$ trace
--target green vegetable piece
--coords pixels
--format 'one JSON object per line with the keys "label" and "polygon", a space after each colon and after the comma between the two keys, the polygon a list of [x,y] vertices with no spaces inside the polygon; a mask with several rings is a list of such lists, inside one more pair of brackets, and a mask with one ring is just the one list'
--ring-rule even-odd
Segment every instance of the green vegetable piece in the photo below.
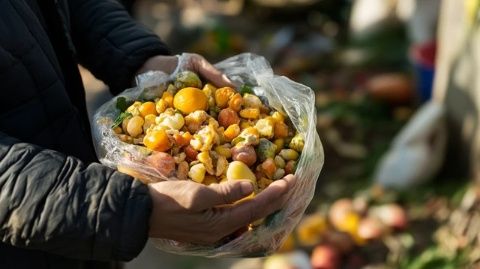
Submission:
{"label": "green vegetable piece", "polygon": [[129,118],[133,116],[131,113],[127,112],[122,112],[115,120],[111,127],[112,128],[114,128],[118,126],[122,123],[125,118]]}
{"label": "green vegetable piece", "polygon": [[245,84],[240,87],[240,93],[242,96],[247,93],[252,94],[254,94],[253,89],[253,87],[249,85]]}
{"label": "green vegetable piece", "polygon": [[177,74],[176,79],[174,83],[174,86],[178,89],[182,89],[186,87],[193,87],[201,89],[202,87],[202,83],[198,75],[191,71],[182,71]]}
{"label": "green vegetable piece", "polygon": [[121,96],[116,99],[116,108],[120,110],[120,112],[124,112],[133,102],[129,101],[127,101],[125,97]]}
{"label": "green vegetable piece", "polygon": [[274,159],[277,146],[273,143],[267,139],[263,138],[262,137],[259,141],[259,143],[256,150],[257,154],[258,157],[261,162],[265,161],[268,157]]}

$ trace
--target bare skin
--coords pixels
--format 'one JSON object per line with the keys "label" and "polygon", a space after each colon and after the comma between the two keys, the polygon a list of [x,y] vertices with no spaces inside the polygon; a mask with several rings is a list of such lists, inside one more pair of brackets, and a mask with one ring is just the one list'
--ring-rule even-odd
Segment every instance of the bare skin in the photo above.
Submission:
{"label": "bare skin", "polygon": [[[202,56],[197,54],[185,54],[186,59],[183,63],[185,69],[193,71],[199,74],[204,79],[212,83],[217,86],[230,86],[232,85],[231,81],[211,64]],[[178,60],[179,60],[177,56],[169,56],[160,55],[149,58],[144,64],[137,73],[138,74],[146,72],[150,70],[158,70],[163,71],[168,74],[170,74],[174,72],[178,64]]]}
{"label": "bare skin", "polygon": [[240,199],[249,195],[253,190],[251,183],[244,181],[229,182],[207,186],[190,181],[165,181],[149,185],[151,196],[153,200],[153,209],[150,219],[150,237],[171,239],[175,241],[203,244],[210,244],[216,242],[239,229],[282,208],[286,201],[288,190],[292,188],[296,180],[295,176],[289,175],[282,180],[275,181],[268,187],[252,199],[236,203]]}

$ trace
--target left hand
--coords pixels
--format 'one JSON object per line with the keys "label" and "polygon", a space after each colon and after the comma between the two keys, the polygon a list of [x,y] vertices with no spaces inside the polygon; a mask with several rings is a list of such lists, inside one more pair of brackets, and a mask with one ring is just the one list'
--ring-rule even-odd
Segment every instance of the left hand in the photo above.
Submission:
{"label": "left hand", "polygon": [[206,80],[212,83],[216,86],[231,86],[232,82],[223,74],[211,64],[201,55],[188,53],[183,53],[180,57],[174,56],[168,56],[160,55],[149,58],[144,64],[138,71],[137,74],[143,73],[152,70],[157,70],[162,71],[168,74],[173,73],[177,67],[179,63],[180,58],[183,69],[192,71],[198,74]]}

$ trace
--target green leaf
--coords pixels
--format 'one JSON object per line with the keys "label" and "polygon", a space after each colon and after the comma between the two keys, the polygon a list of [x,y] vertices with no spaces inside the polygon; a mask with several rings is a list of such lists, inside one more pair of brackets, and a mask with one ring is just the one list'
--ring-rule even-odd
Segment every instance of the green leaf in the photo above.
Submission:
{"label": "green leaf", "polygon": [[250,85],[245,84],[240,87],[240,91],[241,95],[243,95],[247,93],[254,94],[253,89],[254,88]]}
{"label": "green leaf", "polygon": [[130,104],[127,101],[125,97],[121,96],[116,99],[116,108],[123,112],[128,108]]}
{"label": "green leaf", "polygon": [[122,123],[125,118],[129,118],[133,116],[131,113],[127,112],[122,112],[115,120],[111,127],[112,128],[114,128],[118,126]]}

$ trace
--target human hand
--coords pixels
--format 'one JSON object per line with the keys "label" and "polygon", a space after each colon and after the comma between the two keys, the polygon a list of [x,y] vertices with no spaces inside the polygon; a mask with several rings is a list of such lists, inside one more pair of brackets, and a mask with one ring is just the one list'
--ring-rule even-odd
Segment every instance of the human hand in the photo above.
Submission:
{"label": "human hand", "polygon": [[239,181],[214,184],[207,186],[190,181],[165,181],[148,185],[153,202],[153,208],[150,220],[150,227],[149,236],[159,238],[170,239],[182,242],[202,244],[212,244],[231,234],[241,228],[282,208],[286,201],[288,191],[294,186],[296,179],[293,175],[288,175],[281,180],[276,180],[252,199],[248,199],[234,204],[233,203],[249,195],[253,190],[252,184],[247,181]]}
{"label": "human hand", "polygon": [[231,86],[232,82],[223,74],[211,64],[202,56],[197,54],[188,53],[184,53],[179,56],[170,56],[160,55],[149,58],[139,70],[137,74],[143,73],[152,70],[157,70],[162,71],[168,74],[173,73],[179,65],[185,70],[189,70],[199,74],[206,80],[212,83],[217,86]]}

